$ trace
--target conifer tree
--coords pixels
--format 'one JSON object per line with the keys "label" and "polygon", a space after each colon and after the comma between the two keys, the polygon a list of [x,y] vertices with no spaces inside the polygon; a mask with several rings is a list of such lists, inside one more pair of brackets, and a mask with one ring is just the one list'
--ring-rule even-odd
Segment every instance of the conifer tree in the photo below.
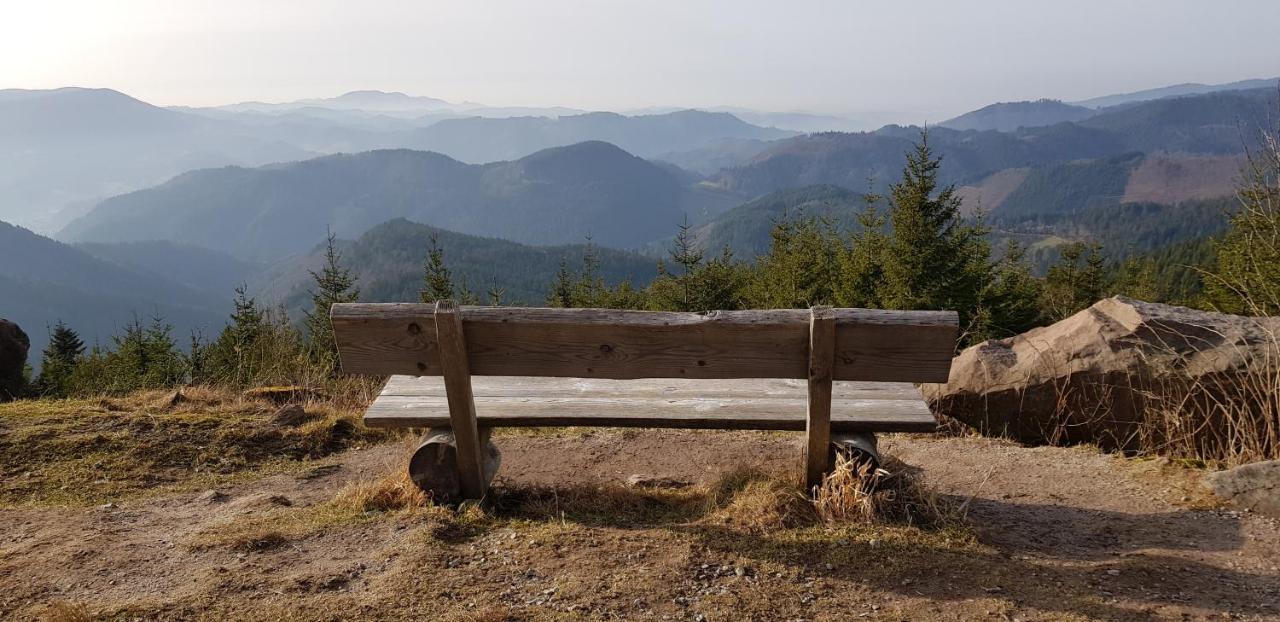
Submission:
{"label": "conifer tree", "polygon": [[942,158],[935,157],[929,145],[927,131],[922,131],[920,140],[908,154],[901,180],[891,186],[888,197],[891,231],[885,244],[884,283],[881,295],[882,307],[902,309],[948,309],[959,311],[962,327],[972,327],[982,292],[991,279],[990,253],[985,238],[986,230],[982,225],[964,222],[960,214],[961,200],[953,184],[940,187],[938,177]]}
{"label": "conifer tree", "polygon": [[993,278],[983,293],[980,305],[983,316],[969,342],[980,341],[989,338],[1002,338],[1022,333],[1042,323],[1043,311],[1041,307],[1042,283],[1031,274],[1031,269],[1025,259],[1026,249],[1015,240],[1009,239],[1006,244],[1004,254],[995,266]]}
{"label": "conifer tree", "polygon": [[85,351],[85,345],[77,333],[59,320],[50,332],[50,339],[43,352],[40,375],[34,384],[36,390],[40,395],[52,397],[64,397],[70,394],[70,380],[76,366],[80,361]]}
{"label": "conifer tree", "polygon": [[1211,305],[1226,312],[1254,315],[1280,315],[1280,128],[1263,133],[1261,149],[1249,151],[1242,186],[1236,193],[1241,209],[1231,219],[1227,233],[1215,245],[1217,260],[1216,270],[1205,277],[1206,297]]}
{"label": "conifer tree", "polygon": [[547,304],[552,307],[569,308],[573,308],[573,282],[572,275],[568,269],[566,259],[561,258],[556,276],[556,280],[552,283],[550,291],[547,298]]}
{"label": "conifer tree", "polygon": [[837,304],[845,307],[878,308],[882,306],[881,291],[884,287],[887,238],[884,231],[886,220],[877,209],[877,203],[883,198],[878,195],[869,193],[864,197],[865,207],[858,217],[859,229],[851,237],[848,250],[840,255],[840,279],[835,294]]}
{"label": "conifer tree", "polygon": [[356,302],[359,297],[359,291],[356,286],[356,278],[341,263],[341,256],[336,247],[336,236],[330,233],[327,239],[325,264],[321,272],[309,271],[317,288],[311,292],[312,300],[312,309],[305,314],[305,325],[307,329],[310,350],[314,359],[336,371],[337,359],[337,350],[330,315],[332,304]]}
{"label": "conifer tree", "polygon": [[425,303],[434,302],[438,300],[453,299],[455,295],[451,272],[445,264],[443,251],[438,242],[438,237],[434,232],[430,238],[430,245],[424,269],[424,288],[421,293],[421,301]]}
{"label": "conifer tree", "polygon": [[801,215],[794,219],[777,222],[771,232],[771,244],[769,254],[759,257],[747,290],[747,298],[751,306],[759,308],[806,308],[814,305],[831,304],[835,301],[841,268],[841,256],[848,250],[842,235],[829,220]]}
{"label": "conifer tree", "polygon": [[1062,247],[1060,261],[1049,268],[1045,279],[1043,305],[1049,321],[1059,321],[1093,304],[1103,297],[1105,289],[1105,265],[1099,245],[1076,242]]}
{"label": "conifer tree", "polygon": [[486,293],[488,300],[488,304],[491,306],[502,306],[504,297],[506,293],[506,288],[499,287],[496,277],[491,279],[491,284]]}

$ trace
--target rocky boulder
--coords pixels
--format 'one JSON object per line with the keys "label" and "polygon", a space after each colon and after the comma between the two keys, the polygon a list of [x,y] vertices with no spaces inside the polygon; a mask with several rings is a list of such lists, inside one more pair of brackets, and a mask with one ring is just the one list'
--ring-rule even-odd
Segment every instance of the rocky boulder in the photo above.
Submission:
{"label": "rocky boulder", "polygon": [[0,402],[7,401],[15,398],[22,388],[23,380],[23,373],[30,345],[28,336],[16,323],[0,318]]}
{"label": "rocky boulder", "polygon": [[1230,501],[1237,506],[1280,518],[1280,460],[1247,464],[1231,469],[1208,474],[1205,478],[1205,484],[1219,497]]}
{"label": "rocky boulder", "polygon": [[[947,385],[925,385],[922,389],[936,411],[993,435],[1005,435],[1028,443],[1094,442],[1109,450],[1157,446],[1162,440],[1151,435],[1168,434],[1171,427],[1155,424],[1150,418],[1173,409],[1182,417],[1214,412],[1214,408],[1193,408],[1226,400],[1248,403],[1247,384],[1274,379],[1279,350],[1280,318],[1254,318],[1207,312],[1117,297],[1106,299],[1058,323],[1006,339],[987,341],[964,350],[954,361]],[[1186,420],[1183,424],[1211,429],[1215,422]]]}

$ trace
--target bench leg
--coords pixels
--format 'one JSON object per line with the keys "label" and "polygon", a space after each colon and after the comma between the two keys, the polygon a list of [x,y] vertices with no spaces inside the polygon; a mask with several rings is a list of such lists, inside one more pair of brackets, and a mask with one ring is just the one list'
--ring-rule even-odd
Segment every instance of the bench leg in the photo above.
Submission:
{"label": "bench leg", "polygon": [[455,302],[451,300],[443,300],[436,303],[434,318],[437,334],[438,350],[449,409],[451,428],[454,435],[462,498],[477,500],[482,499],[487,489],[483,474],[482,455],[461,314]]}
{"label": "bench leg", "polygon": [[811,317],[808,372],[808,394],[805,461],[805,489],[811,491],[822,483],[824,476],[830,471],[830,429],[833,371],[835,352],[835,327],[834,314],[830,306],[820,306],[811,308]]}
{"label": "bench leg", "polygon": [[[410,477],[417,486],[431,495],[434,502],[447,504],[463,500],[456,438],[451,428],[431,428],[424,436],[420,445],[411,457],[408,467]],[[479,434],[483,467],[483,484],[487,487],[492,481],[500,466],[501,460],[500,452],[490,439],[490,429],[481,427]]]}

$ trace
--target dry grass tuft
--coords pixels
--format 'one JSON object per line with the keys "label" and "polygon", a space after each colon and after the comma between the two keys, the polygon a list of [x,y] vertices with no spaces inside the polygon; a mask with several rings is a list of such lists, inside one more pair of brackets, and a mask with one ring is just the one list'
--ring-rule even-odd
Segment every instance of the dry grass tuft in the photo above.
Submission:
{"label": "dry grass tuft", "polygon": [[390,512],[425,508],[431,504],[430,496],[414,484],[406,469],[402,468],[383,477],[367,482],[359,482],[348,486],[338,493],[331,503],[348,506],[361,512]]}
{"label": "dry grass tuft", "polygon": [[819,521],[814,505],[805,495],[802,487],[793,482],[791,478],[750,468],[738,468],[724,475],[710,488],[705,502],[706,521],[715,524],[727,525],[753,531],[796,528],[812,525]]}
{"label": "dry grass tuft", "polygon": [[817,491],[813,504],[817,515],[825,523],[900,524],[925,528],[944,528],[962,525],[967,507],[963,504],[944,499],[925,485],[919,471],[893,459],[888,459],[887,464],[893,471],[874,467],[867,462],[850,460],[837,454],[835,469],[825,479]]}
{"label": "dry grass tuft", "polygon": [[85,604],[59,600],[48,604],[39,619],[45,622],[93,622],[96,618],[89,610]]}

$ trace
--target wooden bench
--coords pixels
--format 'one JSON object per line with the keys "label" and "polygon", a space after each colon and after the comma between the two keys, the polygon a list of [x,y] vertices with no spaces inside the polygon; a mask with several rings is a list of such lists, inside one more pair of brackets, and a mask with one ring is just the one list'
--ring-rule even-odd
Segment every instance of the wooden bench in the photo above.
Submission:
{"label": "wooden bench", "polygon": [[913,383],[947,381],[957,332],[957,314],[946,311],[892,311],[859,309],[761,310],[696,313],[501,307],[458,307],[450,300],[434,304],[360,303],[333,305],[331,316],[343,370],[348,373],[388,375],[392,377],[364,416],[367,426],[429,428],[428,437],[410,462],[410,475],[440,498],[481,499],[497,467],[497,453],[487,439],[493,427],[572,426],[786,430],[805,431],[805,484],[815,486],[830,468],[832,435],[860,435],[862,445],[876,432],[929,432],[937,423]]}

